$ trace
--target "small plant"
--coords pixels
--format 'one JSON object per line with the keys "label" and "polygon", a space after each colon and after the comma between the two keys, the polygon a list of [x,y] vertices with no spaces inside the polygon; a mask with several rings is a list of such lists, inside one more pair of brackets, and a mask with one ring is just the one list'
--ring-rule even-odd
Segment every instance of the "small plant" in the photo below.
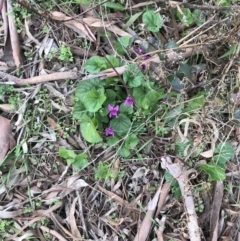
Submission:
{"label": "small plant", "polygon": [[59,147],[59,155],[66,160],[68,166],[72,164],[77,170],[79,170],[87,166],[88,164],[88,158],[86,153],[81,153],[77,155],[73,150],[69,150],[64,148],[65,147]]}
{"label": "small plant", "polygon": [[[123,75],[123,82],[118,78],[110,78],[103,82],[96,78],[85,81],[81,81],[76,88],[75,97],[75,105],[73,111],[73,117],[81,121],[80,127],[81,133],[85,140],[91,143],[96,143],[104,141],[110,146],[115,146],[118,151],[118,154],[124,157],[129,157],[138,144],[138,133],[142,132],[144,127],[141,116],[151,115],[152,111],[156,111],[156,103],[167,96],[164,92],[164,88],[159,88],[144,75],[144,71],[135,64],[130,64]],[[108,68],[121,66],[120,61],[114,56],[107,55],[106,58],[95,56],[87,60],[85,66],[85,70],[90,73],[95,73]]]}
{"label": "small plant", "polygon": [[0,219],[0,232],[1,236],[4,236],[9,233],[7,232],[11,229],[14,222],[13,220],[6,220]]}
{"label": "small plant", "polygon": [[60,54],[58,58],[59,60],[63,61],[72,62],[73,60],[73,56],[69,46],[65,46],[63,43],[60,47]]}
{"label": "small plant", "polygon": [[95,176],[96,179],[103,179],[116,178],[117,174],[118,174],[117,172],[112,170],[110,164],[105,164],[100,161],[99,163],[98,161],[98,166],[94,168]]}

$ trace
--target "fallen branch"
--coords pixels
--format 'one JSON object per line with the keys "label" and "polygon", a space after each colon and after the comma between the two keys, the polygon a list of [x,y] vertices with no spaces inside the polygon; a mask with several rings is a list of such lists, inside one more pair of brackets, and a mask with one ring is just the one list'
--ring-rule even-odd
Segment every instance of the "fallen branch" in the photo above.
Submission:
{"label": "fallen branch", "polygon": [[172,176],[177,180],[183,197],[184,202],[188,217],[187,219],[188,221],[188,227],[189,237],[191,241],[201,241],[200,233],[200,229],[198,225],[197,217],[196,213],[192,194],[190,185],[189,184],[188,175],[192,172],[194,172],[194,170],[186,170],[182,164],[180,163],[172,163],[172,161],[170,157],[166,156],[166,157],[161,158],[162,162],[162,168],[163,168],[169,171]]}
{"label": "fallen branch", "polygon": [[50,74],[32,77],[31,78],[23,79],[19,78],[9,74],[3,73],[5,72],[0,71],[0,78],[4,80],[8,80],[9,81],[5,84],[11,84],[20,86],[25,85],[37,84],[46,82],[51,81],[57,80],[72,79],[77,79],[78,77],[78,75],[76,71],[62,72],[58,72]]}
{"label": "fallen branch", "polygon": [[[9,74],[3,73],[5,72],[0,71],[0,78],[4,80],[7,80],[6,84],[11,84],[20,86],[25,85],[27,85],[43,83],[51,81],[69,79],[75,79],[79,78],[77,71],[59,72],[49,74],[45,75],[37,76],[25,79],[22,79]],[[95,74],[91,74],[83,78],[82,80],[85,80],[93,78],[98,78],[102,80],[108,78],[122,75],[126,69],[127,69],[128,65],[123,65],[125,66],[118,67],[113,69],[113,68],[108,69]],[[187,49],[183,52],[175,52],[172,50],[167,53],[167,61],[173,63],[177,61],[181,60],[192,55],[196,53],[196,51],[192,48],[185,48]],[[158,56],[153,56],[153,57],[147,60],[141,62],[140,64],[145,64],[149,62],[161,63],[159,62],[161,62]]]}

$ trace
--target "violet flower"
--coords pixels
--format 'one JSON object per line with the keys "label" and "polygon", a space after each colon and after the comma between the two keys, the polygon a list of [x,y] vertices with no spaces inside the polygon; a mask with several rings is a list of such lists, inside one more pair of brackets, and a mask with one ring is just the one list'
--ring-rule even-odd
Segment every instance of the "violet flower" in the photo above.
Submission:
{"label": "violet flower", "polygon": [[144,60],[147,60],[151,58],[151,55],[147,54],[149,55],[146,55],[144,56]]}
{"label": "violet flower", "polygon": [[124,104],[125,105],[130,105],[132,108],[134,104],[134,100],[132,96],[128,96],[125,101]]}
{"label": "violet flower", "polygon": [[144,62],[142,65],[141,63],[141,68],[142,70],[146,70],[146,64]]}
{"label": "violet flower", "polygon": [[105,135],[108,136],[114,136],[114,129],[113,131],[112,127],[107,127],[105,130]]}
{"label": "violet flower", "polygon": [[115,106],[113,106],[109,104],[108,107],[109,112],[109,116],[110,118],[115,117],[119,116],[118,115],[119,107],[119,105]]}
{"label": "violet flower", "polygon": [[136,47],[138,48],[135,48],[135,52],[140,55],[145,54],[144,50],[140,47]]}

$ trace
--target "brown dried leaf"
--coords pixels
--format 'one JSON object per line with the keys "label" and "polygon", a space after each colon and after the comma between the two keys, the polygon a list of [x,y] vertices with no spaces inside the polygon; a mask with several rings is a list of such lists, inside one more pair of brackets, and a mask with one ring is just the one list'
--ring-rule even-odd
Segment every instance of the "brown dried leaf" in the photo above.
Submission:
{"label": "brown dried leaf", "polygon": [[19,210],[21,209],[14,211],[4,211],[6,210],[0,211],[0,218],[3,219],[9,219],[14,218],[22,214],[23,212],[23,210]]}
{"label": "brown dried leaf", "polygon": [[87,37],[90,41],[95,42],[96,40],[95,36],[93,34],[89,28],[85,23],[85,25],[80,22],[83,20],[76,21],[78,20],[72,20],[72,17],[68,17],[64,14],[60,12],[56,11],[52,11],[54,12],[51,12],[51,18],[55,20],[62,21],[64,21],[64,24],[68,27],[72,29],[73,31],[77,32],[80,36]]}
{"label": "brown dried leaf", "polygon": [[218,233],[219,215],[220,211],[222,202],[223,194],[223,182],[221,181],[217,181],[215,186],[213,202],[210,217],[210,228],[211,240],[213,241],[217,241],[218,239]]}
{"label": "brown dried leaf", "polygon": [[148,210],[145,216],[141,226],[136,236],[135,237],[134,241],[143,241],[147,240],[147,238],[151,229],[152,225],[152,219],[156,209],[160,193],[161,193],[161,184],[154,196],[152,200],[149,202],[148,206]]}
{"label": "brown dried leaf", "polygon": [[4,159],[8,151],[15,145],[15,141],[12,135],[11,130],[11,125],[9,120],[1,116],[0,117],[0,124],[1,128],[0,137],[0,164]]}
{"label": "brown dried leaf", "polygon": [[13,111],[15,111],[15,109],[13,105],[9,104],[0,104],[0,109],[4,111],[9,113]]}
{"label": "brown dried leaf", "polygon": [[114,200],[124,206],[125,205],[129,205],[129,202],[116,195],[116,194],[110,191],[109,191],[102,187],[98,184],[97,185],[97,186],[100,190],[101,191]]}
{"label": "brown dried leaf", "polygon": [[235,133],[237,138],[238,142],[240,142],[240,127],[236,127]]}
{"label": "brown dried leaf", "polygon": [[90,27],[101,28],[105,28],[110,31],[120,36],[127,36],[131,37],[133,36],[124,31],[115,25],[114,25],[111,23],[103,21],[99,18],[89,17],[85,18],[83,18],[83,21]]}
{"label": "brown dried leaf", "polygon": [[47,116],[47,121],[53,130],[57,131],[61,136],[62,136],[64,132],[60,127],[52,118],[48,117]]}

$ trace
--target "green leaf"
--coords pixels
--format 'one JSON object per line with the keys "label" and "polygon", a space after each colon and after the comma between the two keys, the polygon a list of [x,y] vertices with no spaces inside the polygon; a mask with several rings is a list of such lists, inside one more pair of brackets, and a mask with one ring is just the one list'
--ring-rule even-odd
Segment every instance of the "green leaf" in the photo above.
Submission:
{"label": "green leaf", "polygon": [[117,143],[119,142],[119,138],[118,138],[114,136],[111,136],[106,138],[107,140],[107,145],[109,146],[113,146]]}
{"label": "green leaf", "polygon": [[119,155],[125,158],[129,157],[131,154],[130,150],[129,150],[127,147],[123,146],[119,149],[118,153]]}
{"label": "green leaf", "polygon": [[127,133],[129,130],[131,126],[131,122],[129,118],[125,115],[120,113],[118,117],[111,120],[110,122],[110,126],[113,128],[114,132],[121,136]]}
{"label": "green leaf", "polygon": [[172,176],[170,172],[167,171],[164,173],[164,177],[167,182],[171,184],[171,186],[176,186],[177,188],[178,184],[178,183],[176,179]]}
{"label": "green leaf", "polygon": [[71,159],[75,160],[74,159],[76,156],[75,152],[73,150],[69,150],[63,147],[59,147],[59,154],[62,158],[67,159]]}
{"label": "green leaf", "polygon": [[175,90],[180,92],[184,87],[184,85],[183,85],[181,80],[175,75],[169,75],[168,77],[167,75],[167,80],[169,81],[173,88]]}
{"label": "green leaf", "polygon": [[178,116],[182,113],[183,105],[184,104],[181,104],[175,107],[165,115],[164,119],[168,121],[171,121],[169,120],[173,119]]}
{"label": "green leaf", "polygon": [[115,102],[116,98],[116,96],[117,96],[115,91],[111,89],[106,89],[106,96],[109,103]]}
{"label": "green leaf", "polygon": [[84,105],[81,101],[77,101],[79,102],[76,102],[73,108],[72,114],[74,118],[79,120],[81,117],[86,111],[86,109]]}
{"label": "green leaf", "polygon": [[133,107],[129,105],[125,105],[123,102],[120,106],[120,113],[124,114],[129,115],[133,113]]}
{"label": "green leaf", "polygon": [[218,164],[218,165],[222,165],[225,166],[226,162],[233,158],[234,156],[234,150],[232,144],[227,142],[223,142],[225,143],[219,143],[216,148],[215,147],[214,154],[216,154],[213,158],[214,162]]}
{"label": "green leaf", "polygon": [[111,169],[111,168],[110,164],[105,164],[100,161],[98,164],[98,166],[93,168],[95,173],[95,178],[98,179],[104,179],[115,178],[117,176],[117,172],[113,172]]}
{"label": "green leaf", "polygon": [[227,6],[231,5],[231,0],[216,0],[217,4],[218,5],[223,6]]}
{"label": "green leaf", "polygon": [[111,55],[106,55],[106,57],[109,61],[110,62],[106,61],[107,65],[107,68],[118,67],[119,67],[120,64],[118,59],[115,57]]}
{"label": "green leaf", "polygon": [[87,60],[85,64],[85,70],[90,73],[96,73],[101,71],[102,70],[107,69],[107,65],[106,60],[102,57],[97,56],[93,56]]}
{"label": "green leaf", "polygon": [[117,52],[119,55],[123,55],[127,52],[126,51],[122,45],[120,45],[122,44],[117,41],[114,41],[113,44],[114,48]]}
{"label": "green leaf", "polygon": [[192,67],[187,64],[181,64],[178,71],[177,72],[178,76],[181,78],[179,75],[180,74],[181,76],[181,74],[185,77],[186,77],[190,80],[192,76]]}
{"label": "green leaf", "polygon": [[91,143],[96,143],[102,141],[102,139],[98,133],[95,126],[90,118],[85,114],[81,117],[80,123],[80,127],[81,133],[85,140]]}
{"label": "green leaf", "polygon": [[130,18],[124,26],[123,29],[126,29],[132,25],[139,17],[143,12],[139,12],[135,14],[130,17]]}
{"label": "green leaf", "polygon": [[204,171],[210,176],[211,180],[216,181],[223,181],[226,177],[225,173],[225,169],[224,168],[220,166],[210,162],[211,163],[201,165],[200,168],[200,169]]}
{"label": "green leaf", "polygon": [[127,69],[123,74],[123,78],[124,82],[128,84],[130,88],[131,87],[137,87],[141,85],[144,78],[144,77],[140,69],[134,64],[130,64]]}
{"label": "green leaf", "polygon": [[170,49],[179,47],[179,46],[176,42],[175,40],[171,39],[170,39],[167,44],[167,49]]}
{"label": "green leaf", "polygon": [[193,22],[194,24],[194,19],[192,14],[190,10],[188,8],[184,8],[182,9],[181,9],[183,13],[183,16],[178,10],[177,12],[177,16],[182,22],[185,26],[188,26],[192,24]]}
{"label": "green leaf", "polygon": [[230,50],[220,57],[219,56],[220,60],[222,58],[228,57],[227,56],[235,54],[237,49],[238,44],[233,44],[230,49]]}
{"label": "green leaf", "polygon": [[137,145],[139,141],[138,136],[137,138],[136,134],[132,134],[128,136],[125,140],[124,146],[129,149],[131,149],[137,146]]}
{"label": "green leaf", "polygon": [[206,21],[205,14],[204,12],[198,9],[195,9],[192,14],[192,15],[194,19],[194,21],[198,27],[199,26],[201,25]]}
{"label": "green leaf", "polygon": [[175,142],[175,150],[177,155],[183,158],[190,154],[191,152],[191,148],[193,144],[191,140],[187,139],[188,140],[182,140],[181,138],[177,138],[177,140]]}
{"label": "green leaf", "polygon": [[75,96],[77,99],[82,101],[87,93],[93,88],[95,87],[97,89],[102,86],[102,85],[101,81],[97,78],[92,78],[94,79],[84,80],[79,82],[79,84],[78,84],[75,92]]}
{"label": "green leaf", "polygon": [[133,91],[132,96],[133,94],[134,100],[135,102],[138,107],[142,107],[142,105],[143,95],[144,97],[147,93],[146,89],[145,89],[141,87],[136,87],[138,88],[134,88]]}
{"label": "green leaf", "polygon": [[127,48],[129,46],[131,37],[129,36],[123,36],[118,38],[118,42],[125,48]]}
{"label": "green leaf", "polygon": [[79,170],[87,166],[88,164],[88,157],[86,153],[80,153],[82,154],[78,154],[75,158],[74,162],[72,163],[74,167],[78,169]]}
{"label": "green leaf", "polygon": [[87,93],[84,97],[83,101],[84,105],[85,106],[87,111],[91,112],[95,112],[99,110],[102,106],[102,105],[106,99],[106,97],[104,93],[104,88],[98,88],[100,89],[93,88],[92,90]]}
{"label": "green leaf", "polygon": [[146,95],[144,95],[143,99],[142,97],[142,102],[141,106],[145,109],[149,109],[149,107],[151,107],[155,105],[158,101],[160,98],[161,100],[161,96],[157,91],[153,90],[149,90],[151,91],[148,91]]}
{"label": "green leaf", "polygon": [[163,19],[159,13],[154,13],[154,11],[153,10],[150,10],[146,11],[143,15],[143,23],[147,25],[147,29],[150,31],[154,32],[158,32],[162,26],[163,22]]}
{"label": "green leaf", "polygon": [[202,107],[204,103],[205,99],[203,92],[198,92],[198,94],[197,95],[192,97],[187,103],[187,107],[182,111],[184,112],[194,112]]}
{"label": "green leaf", "polygon": [[122,11],[125,10],[125,7],[118,3],[111,2],[107,2],[104,4],[102,5],[108,8],[115,9],[113,10],[118,10]]}
{"label": "green leaf", "polygon": [[89,6],[91,5],[91,1],[87,0],[74,0],[75,3],[77,3]]}

